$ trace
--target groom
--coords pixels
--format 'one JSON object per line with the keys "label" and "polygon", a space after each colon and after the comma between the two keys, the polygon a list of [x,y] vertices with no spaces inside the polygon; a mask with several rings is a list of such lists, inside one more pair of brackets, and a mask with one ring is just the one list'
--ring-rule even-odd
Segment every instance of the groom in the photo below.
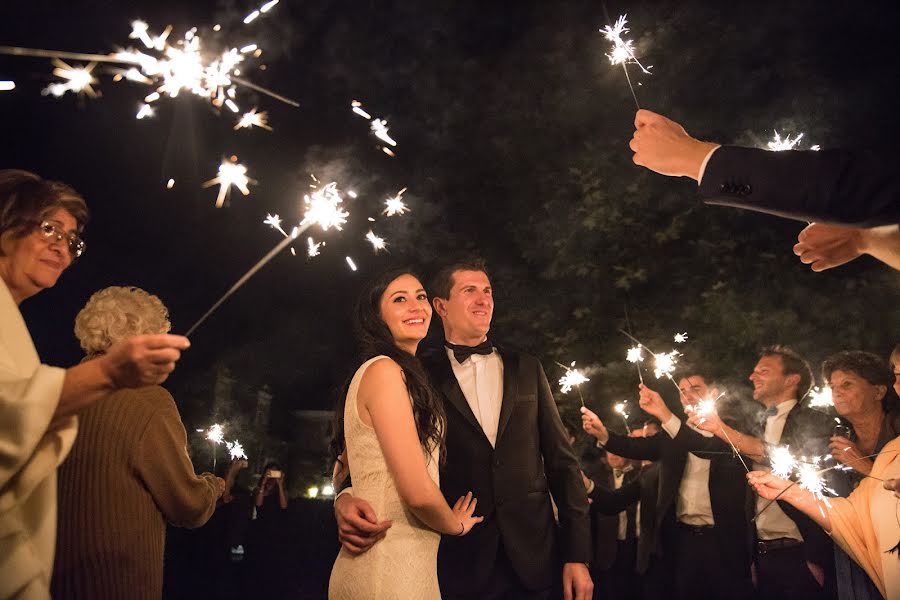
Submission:
{"label": "groom", "polygon": [[[593,587],[586,563],[590,560],[591,546],[587,497],[580,470],[557,411],[547,379],[538,360],[531,356],[494,347],[487,338],[494,306],[491,285],[482,261],[451,264],[436,275],[431,288],[434,308],[442,321],[447,347],[422,358],[434,386],[444,397],[447,416],[447,459],[440,472],[440,488],[450,503],[471,490],[478,501],[478,510],[486,519],[464,537],[442,536],[438,559],[438,574],[444,599],[554,598],[559,596],[559,567],[562,563],[562,586],[565,599],[590,600]],[[388,524],[379,522],[366,501],[344,494],[334,502],[341,543],[351,552],[362,553],[383,536]],[[554,521],[550,492],[558,508],[559,526]]]}

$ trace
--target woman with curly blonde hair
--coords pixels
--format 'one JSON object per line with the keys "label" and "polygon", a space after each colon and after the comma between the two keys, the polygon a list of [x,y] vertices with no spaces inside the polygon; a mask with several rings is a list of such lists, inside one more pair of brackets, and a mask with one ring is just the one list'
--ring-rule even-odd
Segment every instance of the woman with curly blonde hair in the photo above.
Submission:
{"label": "woman with curly blonde hair", "polygon": [[[188,454],[186,433],[172,396],[158,384],[131,390],[122,390],[96,403],[82,414],[80,433],[68,458],[60,469],[59,494],[59,536],[52,585],[53,598],[162,598],[163,558],[166,521],[181,527],[200,527],[209,519],[224,488],[224,481],[207,472],[197,477]],[[95,293],[76,318],[75,331],[89,362],[98,359],[120,340],[136,335],[166,333],[170,328],[167,310],[159,298],[135,287],[109,287]]]}

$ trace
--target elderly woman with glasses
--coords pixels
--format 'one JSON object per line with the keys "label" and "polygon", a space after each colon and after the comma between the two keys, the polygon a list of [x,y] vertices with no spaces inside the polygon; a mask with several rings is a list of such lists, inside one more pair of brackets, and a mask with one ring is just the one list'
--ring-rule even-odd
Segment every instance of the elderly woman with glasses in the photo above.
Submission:
{"label": "elderly woman with glasses", "polygon": [[55,284],[59,277],[85,249],[81,234],[89,213],[81,196],[66,184],[44,180],[35,174],[19,170],[0,170],[0,598],[48,598],[55,546],[57,506],[56,469],[68,454],[77,434],[77,413],[117,389],[163,382],[174,367],[181,349],[188,348],[188,341],[181,336],[155,335],[134,337],[114,345],[104,357],[67,369],[42,365],[18,306],[26,299]]}
{"label": "elderly woman with glasses", "polygon": [[[161,599],[166,523],[191,528],[202,526],[211,517],[226,482],[210,473],[196,474],[187,451],[187,435],[173,397],[161,386],[147,386],[136,389],[121,390],[95,403],[80,414],[80,431],[71,453],[59,471],[59,535],[51,595],[56,599],[102,598]],[[75,320],[75,333],[89,361],[103,356],[113,344],[136,335],[169,332],[168,311],[159,298],[135,287],[109,287],[94,293]]]}

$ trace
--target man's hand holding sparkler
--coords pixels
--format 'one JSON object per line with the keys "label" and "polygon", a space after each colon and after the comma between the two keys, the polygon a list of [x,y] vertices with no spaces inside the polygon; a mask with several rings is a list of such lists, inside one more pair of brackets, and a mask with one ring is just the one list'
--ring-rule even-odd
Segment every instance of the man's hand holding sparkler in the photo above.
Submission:
{"label": "man's hand holding sparkler", "polygon": [[660,394],[649,388],[643,384],[639,384],[639,391],[640,396],[639,401],[639,405],[644,411],[660,420],[661,423],[665,423],[673,416],[671,411],[667,407]]}
{"label": "man's hand holding sparkler", "polygon": [[629,146],[634,153],[633,160],[635,164],[667,176],[687,176],[699,181],[701,167],[711,151],[718,147],[717,144],[700,141],[690,136],[681,125],[663,116],[648,110],[641,109],[637,111],[635,118],[635,132]]}
{"label": "man's hand holding sparkler", "polygon": [[[776,499],[787,500],[785,491],[792,485],[791,481],[777,477],[769,472],[763,471],[751,471],[747,476],[748,482],[755,492],[764,499],[772,501]],[[802,491],[799,487],[795,486],[798,491]]]}
{"label": "man's hand holding sparkler", "polygon": [[590,435],[596,438],[599,444],[605,445],[609,438],[609,434],[607,429],[598,416],[593,412],[585,407],[581,408],[583,430]]}
{"label": "man's hand holding sparkler", "polygon": [[724,423],[715,411],[705,413],[701,413],[697,411],[689,411],[688,422],[694,428],[716,434],[724,428]]}
{"label": "man's hand holding sparkler", "polygon": [[829,448],[831,452],[831,456],[837,461],[865,475],[870,474],[874,464],[872,460],[865,457],[856,444],[847,438],[842,436],[834,436],[830,438]]}

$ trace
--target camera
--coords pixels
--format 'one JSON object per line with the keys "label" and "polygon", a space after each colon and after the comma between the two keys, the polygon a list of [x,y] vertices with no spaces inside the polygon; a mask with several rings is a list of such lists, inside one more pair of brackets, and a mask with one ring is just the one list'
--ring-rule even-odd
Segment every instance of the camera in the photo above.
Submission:
{"label": "camera", "polygon": [[267,477],[271,479],[278,479],[282,478],[283,474],[282,471],[278,470],[269,470],[267,473]]}
{"label": "camera", "polygon": [[852,439],[853,431],[850,427],[842,424],[835,425],[833,435],[836,437],[843,437],[849,440]]}

